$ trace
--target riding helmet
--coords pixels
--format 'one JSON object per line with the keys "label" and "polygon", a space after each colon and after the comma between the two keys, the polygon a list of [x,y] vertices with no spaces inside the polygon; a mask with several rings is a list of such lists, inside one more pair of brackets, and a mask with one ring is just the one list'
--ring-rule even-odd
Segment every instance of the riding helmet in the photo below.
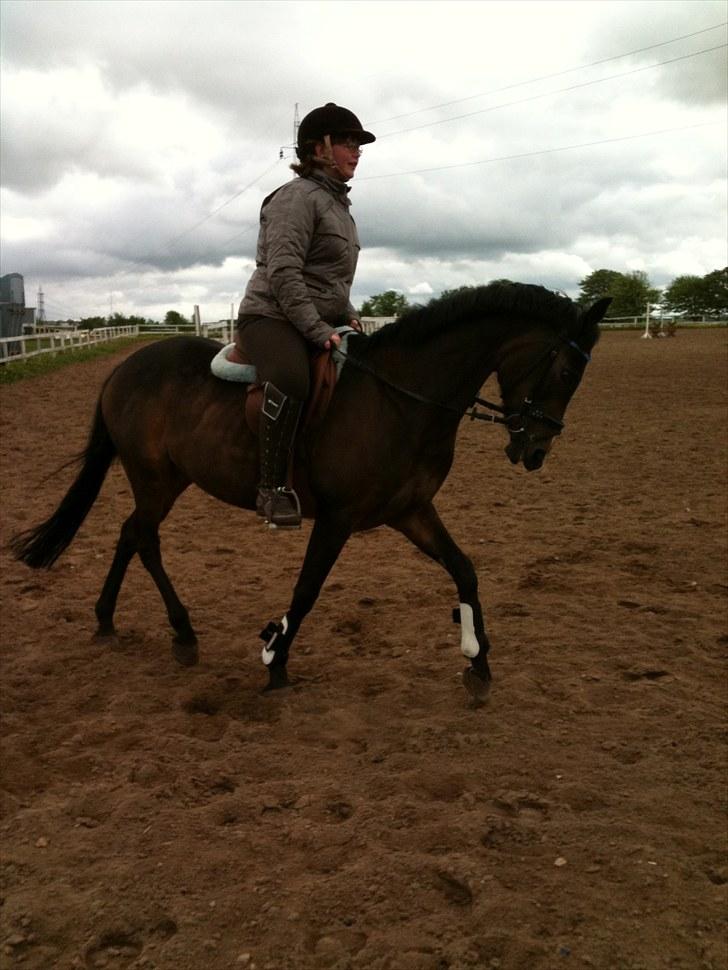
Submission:
{"label": "riding helmet", "polygon": [[322,140],[327,135],[351,135],[356,136],[361,144],[371,143],[376,140],[374,134],[365,130],[357,117],[352,111],[330,102],[321,107],[314,109],[305,116],[299,125],[297,137],[297,153],[301,158],[305,151],[305,144]]}

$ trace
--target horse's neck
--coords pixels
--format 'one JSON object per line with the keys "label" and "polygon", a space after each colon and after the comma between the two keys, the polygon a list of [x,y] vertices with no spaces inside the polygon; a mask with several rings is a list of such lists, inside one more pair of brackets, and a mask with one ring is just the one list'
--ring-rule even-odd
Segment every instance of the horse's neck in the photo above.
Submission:
{"label": "horse's neck", "polygon": [[419,345],[411,344],[406,347],[398,347],[393,359],[401,383],[429,400],[464,409],[471,404],[488,377],[496,369],[507,330],[494,319],[486,324],[480,321],[456,325],[429,336]]}

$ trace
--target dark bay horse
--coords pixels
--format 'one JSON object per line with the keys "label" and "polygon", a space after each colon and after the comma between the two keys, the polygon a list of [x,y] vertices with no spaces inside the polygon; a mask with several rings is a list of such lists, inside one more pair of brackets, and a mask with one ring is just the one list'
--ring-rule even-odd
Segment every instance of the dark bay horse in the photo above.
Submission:
{"label": "dark bay horse", "polygon": [[[300,436],[296,460],[305,472],[309,499],[303,513],[315,520],[305,556],[287,613],[263,631],[263,659],[269,671],[268,689],[286,685],[289,648],[304,618],[312,608],[328,574],[352,532],[388,524],[448,571],[458,591],[462,651],[471,663],[464,674],[467,687],[476,695],[485,691],[490,681],[489,650],[474,568],[444,527],[431,501],[450,471],[459,422],[476,400],[496,410],[510,437],[506,450],[509,460],[533,471],[542,465],[599,335],[599,324],[611,300],[604,298],[585,311],[565,297],[531,285],[501,282],[465,290],[410,311],[372,336],[352,335],[347,360],[322,424]],[[111,567],[95,607],[99,637],[112,637],[117,598],[130,560],[137,553],[159,589],[175,632],[173,654],[186,666],[197,661],[197,639],[188,615],[162,565],[158,529],[181,493],[192,483],[225,502],[253,511],[258,473],[258,443],[244,422],[244,386],[213,378],[209,364],[221,346],[207,339],[180,337],[158,342],[133,353],[109,376],[101,392],[87,446],[79,458],[80,472],[51,518],[12,540],[15,556],[34,568],[49,567],[70,543],[96,499],[112,460],[119,457],[132,487],[136,508],[123,524]],[[503,404],[491,405],[476,398],[489,374],[497,373]]]}

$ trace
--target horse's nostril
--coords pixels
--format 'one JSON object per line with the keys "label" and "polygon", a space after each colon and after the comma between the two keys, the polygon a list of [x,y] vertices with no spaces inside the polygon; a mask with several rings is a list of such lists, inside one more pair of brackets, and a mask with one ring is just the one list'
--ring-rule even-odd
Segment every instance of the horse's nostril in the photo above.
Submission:
{"label": "horse's nostril", "polygon": [[521,453],[521,449],[512,442],[509,443],[504,450],[511,463],[517,464],[520,459]]}

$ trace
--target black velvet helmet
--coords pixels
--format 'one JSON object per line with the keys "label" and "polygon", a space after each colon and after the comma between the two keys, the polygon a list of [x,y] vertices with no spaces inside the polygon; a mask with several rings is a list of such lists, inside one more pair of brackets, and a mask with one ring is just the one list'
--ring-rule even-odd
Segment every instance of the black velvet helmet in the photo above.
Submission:
{"label": "black velvet helmet", "polygon": [[304,117],[299,126],[297,137],[297,153],[301,158],[305,153],[305,144],[322,140],[327,135],[351,135],[357,137],[361,145],[371,143],[376,140],[374,134],[365,130],[354,112],[330,102],[313,110]]}

